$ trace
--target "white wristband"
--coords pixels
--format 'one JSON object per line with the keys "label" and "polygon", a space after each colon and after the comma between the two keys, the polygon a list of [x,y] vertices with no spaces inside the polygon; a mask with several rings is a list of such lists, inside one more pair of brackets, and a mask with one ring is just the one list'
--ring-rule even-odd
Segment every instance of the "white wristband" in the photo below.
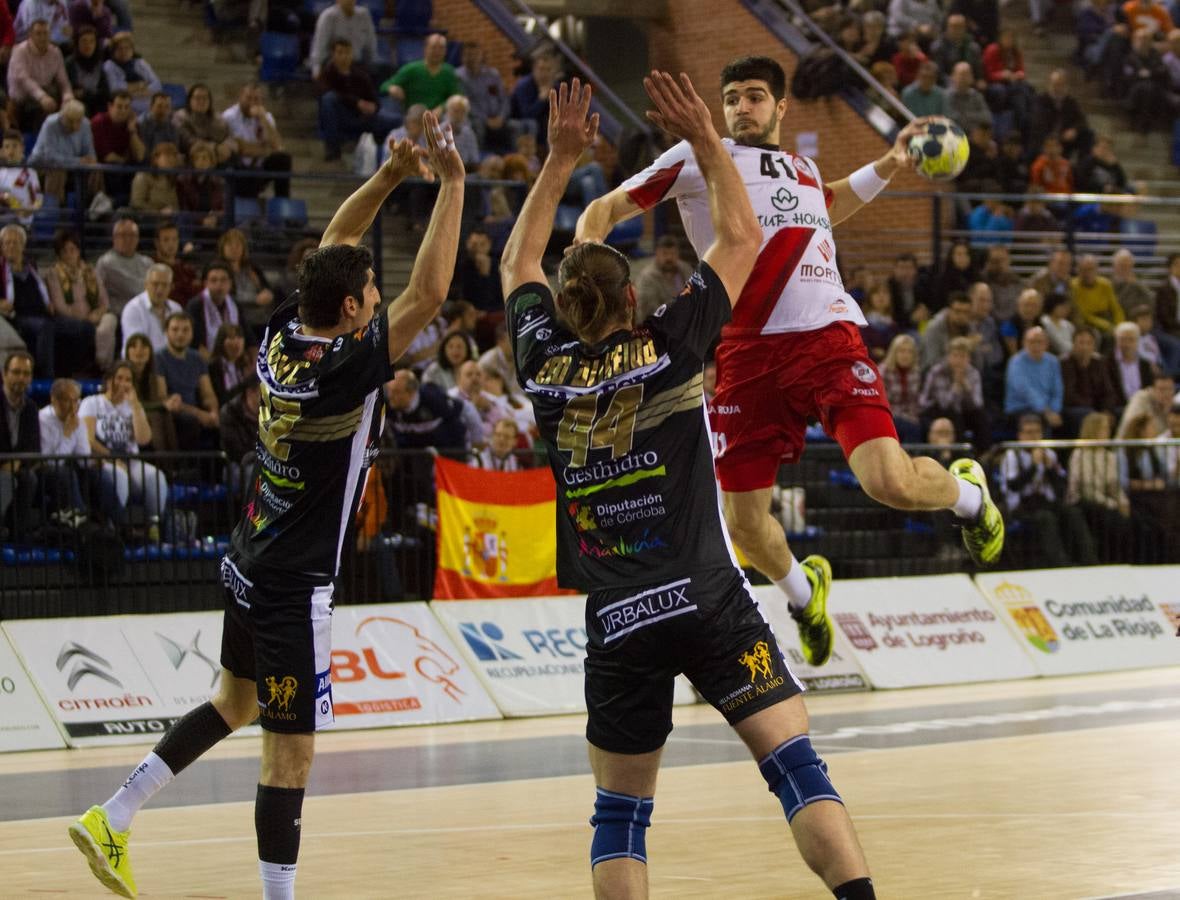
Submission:
{"label": "white wristband", "polygon": [[848,179],[849,185],[858,198],[865,203],[871,202],[888,184],[888,180],[882,178],[876,173],[874,164],[870,163],[852,173]]}

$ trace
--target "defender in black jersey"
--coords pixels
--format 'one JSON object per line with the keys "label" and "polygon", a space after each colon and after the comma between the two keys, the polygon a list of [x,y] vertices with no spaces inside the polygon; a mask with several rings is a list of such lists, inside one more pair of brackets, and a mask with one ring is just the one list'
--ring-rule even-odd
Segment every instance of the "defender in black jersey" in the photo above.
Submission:
{"label": "defender in black jersey", "polygon": [[733,726],[750,748],[794,828],[803,857],[838,896],[858,900],[873,896],[867,868],[850,819],[809,742],[801,693],[732,553],[721,517],[703,399],[702,365],[753,265],[762,236],[737,170],[688,79],[655,73],[644,82],[657,109],[649,118],[690,143],[704,178],[716,237],[679,298],[657,309],[640,327],[634,324],[635,295],[626,258],[603,244],[583,244],[566,251],[554,298],[541,266],[557,206],[576,161],[595,136],[596,117],[587,118],[590,90],[577,82],[550,93],[549,156],[505,247],[501,271],[518,380],[531,400],[557,486],[558,579],[562,585],[587,591],[586,692],[591,763],[597,783],[591,861],[596,895],[613,897],[647,897],[645,841],[661,749],[672,727],[673,678],[682,671]]}
{"label": "defender in black jersey", "polygon": [[[136,891],[127,854],[127,834],[133,815],[151,795],[222,738],[257,718],[264,731],[255,818],[264,899],[293,898],[302,801],[314,748],[314,732],[333,721],[330,669],[330,622],[333,586],[344,544],[349,540],[368,466],[375,455],[383,419],[382,384],[392,378],[392,365],[426,324],[434,320],[448,290],[458,245],[464,172],[449,129],[428,112],[423,119],[429,147],[423,152],[405,140],[393,146],[389,162],[344,202],[326,229],[320,246],[300,267],[299,290],[271,316],[256,360],[261,389],[256,463],[240,523],[222,567],[226,603],[219,694],[178,721],[106,804],[92,807],[69,831],[97,877],[114,892],[133,897]],[[382,313],[369,250],[359,245],[386,197],[404,178],[427,168],[441,180],[437,202],[407,289]]]}

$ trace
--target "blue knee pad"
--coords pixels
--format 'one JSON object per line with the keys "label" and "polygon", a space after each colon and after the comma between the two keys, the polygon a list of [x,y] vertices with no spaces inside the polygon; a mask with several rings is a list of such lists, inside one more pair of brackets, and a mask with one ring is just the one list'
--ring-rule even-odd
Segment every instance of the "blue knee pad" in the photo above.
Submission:
{"label": "blue knee pad", "polygon": [[631,858],[646,863],[645,833],[650,824],[654,801],[651,797],[643,798],[612,792],[597,787],[594,814],[589,821],[595,828],[591,849],[591,867],[607,860],[619,858]]}
{"label": "blue knee pad", "polygon": [[768,785],[770,791],[778,796],[783,806],[788,822],[806,805],[822,800],[829,800],[844,803],[827,776],[827,765],[816,754],[807,735],[800,735],[779,746],[759,762],[759,768]]}

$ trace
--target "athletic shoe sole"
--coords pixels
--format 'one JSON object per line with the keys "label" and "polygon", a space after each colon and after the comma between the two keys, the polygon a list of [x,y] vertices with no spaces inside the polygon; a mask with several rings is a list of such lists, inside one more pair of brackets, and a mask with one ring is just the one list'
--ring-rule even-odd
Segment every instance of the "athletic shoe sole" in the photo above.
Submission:
{"label": "athletic shoe sole", "polygon": [[114,893],[131,899],[136,896],[111,868],[105,854],[84,826],[78,821],[68,827],[68,832],[74,843],[86,858],[92,873],[104,886]]}

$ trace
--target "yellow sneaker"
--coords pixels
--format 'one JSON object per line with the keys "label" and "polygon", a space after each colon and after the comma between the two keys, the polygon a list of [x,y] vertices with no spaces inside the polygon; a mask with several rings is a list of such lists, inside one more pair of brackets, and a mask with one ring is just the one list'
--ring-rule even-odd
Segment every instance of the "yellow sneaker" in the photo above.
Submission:
{"label": "yellow sneaker", "polygon": [[826,558],[814,554],[807,557],[800,563],[812,587],[812,595],[806,607],[799,611],[792,610],[791,614],[797,623],[802,653],[808,664],[816,667],[824,665],[830,658],[833,645],[833,624],[826,611],[826,604],[832,580],[830,564]]}
{"label": "yellow sneaker", "polygon": [[92,806],[78,821],[69,826],[68,833],[75,844],[86,857],[92,872],[99,881],[112,892],[124,897],[133,898],[137,897],[137,890],[130,866],[128,848],[129,832],[116,832],[111,828],[106,812],[99,806]]}
{"label": "yellow sneaker", "polygon": [[976,460],[963,458],[951,463],[949,470],[952,475],[980,488],[982,495],[982,504],[979,516],[974,522],[962,521],[962,540],[967,551],[978,566],[990,566],[999,561],[1004,546],[1005,528],[1002,514],[991,498],[984,470]]}

